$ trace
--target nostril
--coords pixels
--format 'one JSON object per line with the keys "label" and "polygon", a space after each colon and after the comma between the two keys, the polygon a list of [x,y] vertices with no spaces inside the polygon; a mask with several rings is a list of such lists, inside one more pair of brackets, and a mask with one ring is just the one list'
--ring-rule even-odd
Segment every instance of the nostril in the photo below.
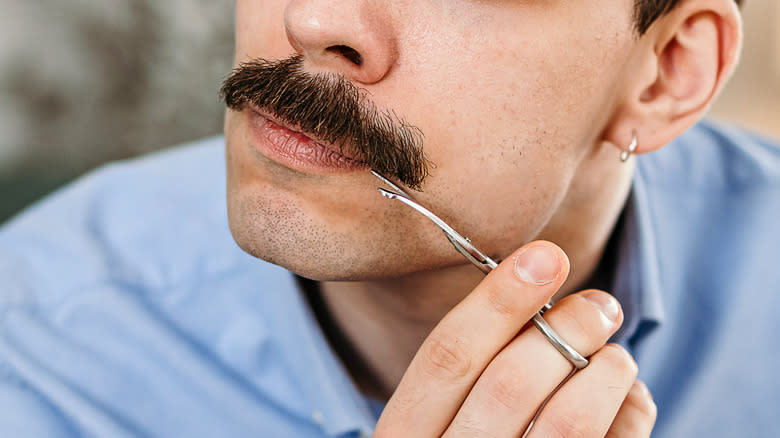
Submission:
{"label": "nostril", "polygon": [[356,65],[361,66],[363,62],[363,58],[361,54],[357,51],[350,47],[342,45],[337,45],[333,46],[329,46],[326,50],[337,53]]}

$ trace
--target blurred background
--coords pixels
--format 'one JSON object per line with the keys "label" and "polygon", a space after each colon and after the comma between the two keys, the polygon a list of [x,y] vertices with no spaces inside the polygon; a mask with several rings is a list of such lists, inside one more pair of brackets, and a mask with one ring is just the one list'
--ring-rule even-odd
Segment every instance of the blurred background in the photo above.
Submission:
{"label": "blurred background", "polygon": [[[0,0],[0,123],[0,223],[31,202],[86,171],[106,161],[129,157],[221,132],[223,108],[217,97],[220,81],[230,72],[232,53],[233,0],[99,0],[46,1]],[[746,24],[746,46],[738,72],[714,107],[711,115],[780,138],[780,2],[776,0],[748,0],[743,10]]]}

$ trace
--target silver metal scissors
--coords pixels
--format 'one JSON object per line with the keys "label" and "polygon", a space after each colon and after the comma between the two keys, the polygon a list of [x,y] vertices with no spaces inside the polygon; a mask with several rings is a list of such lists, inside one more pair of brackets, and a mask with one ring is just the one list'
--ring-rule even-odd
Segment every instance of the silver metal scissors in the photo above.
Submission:
{"label": "silver metal scissors", "polygon": [[[456,250],[485,274],[491,272],[499,264],[474,246],[469,239],[463,236],[435,214],[412,199],[410,195],[387,178],[372,169],[372,174],[393,190],[378,187],[377,189],[386,198],[399,201],[423,215],[439,227]],[[562,383],[550,394],[537,411],[522,437],[527,435],[544,407],[555,392],[562,385],[578,370],[584,368],[588,365],[588,360],[580,354],[560,337],[543,318],[543,314],[553,306],[549,302],[533,316],[532,321],[537,328],[560,353],[576,367]]]}
{"label": "silver metal scissors", "polygon": [[[393,189],[392,191],[382,188],[377,189],[386,198],[400,201],[423,215],[439,227],[457,251],[485,274],[491,272],[498,264],[474,246],[469,239],[463,236],[435,214],[415,201],[402,189],[373,169],[371,173]],[[534,323],[550,341],[578,370],[587,366],[588,361],[564,341],[559,336],[542,317],[543,313],[551,307],[549,303],[532,318]]]}

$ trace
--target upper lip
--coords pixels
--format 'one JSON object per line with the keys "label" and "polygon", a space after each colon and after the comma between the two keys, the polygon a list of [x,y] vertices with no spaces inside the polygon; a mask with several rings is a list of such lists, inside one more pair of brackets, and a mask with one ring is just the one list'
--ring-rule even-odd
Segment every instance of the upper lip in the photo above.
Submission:
{"label": "upper lip", "polygon": [[262,117],[267,119],[273,123],[291,131],[304,135],[316,143],[324,147],[340,154],[349,159],[362,163],[363,161],[356,157],[348,148],[343,145],[338,146],[332,143],[320,139],[311,134],[304,131],[298,127],[275,117],[273,115],[250,103],[249,106],[250,110]]}

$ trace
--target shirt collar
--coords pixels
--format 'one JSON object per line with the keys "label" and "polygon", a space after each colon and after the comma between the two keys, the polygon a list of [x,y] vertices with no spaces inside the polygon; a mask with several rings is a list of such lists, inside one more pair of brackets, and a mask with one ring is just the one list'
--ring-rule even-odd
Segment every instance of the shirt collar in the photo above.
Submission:
{"label": "shirt collar", "polygon": [[625,317],[622,328],[613,336],[612,340],[630,348],[634,346],[657,326],[663,322],[665,313],[662,298],[662,287],[659,270],[659,262],[656,246],[656,236],[647,195],[647,185],[643,178],[640,165],[635,172],[631,191],[625,207],[623,228],[620,235],[617,263],[611,292],[622,304]]}
{"label": "shirt collar", "polygon": [[301,353],[287,364],[293,374],[309,409],[309,420],[318,425],[327,436],[340,436],[354,434],[361,436],[371,436],[377,419],[365,397],[361,394],[325,338],[294,277],[291,273],[289,277],[291,292],[287,297],[291,301],[287,307],[290,311],[286,317],[293,318],[298,321],[295,337],[289,339],[296,339],[296,345],[290,347]]}

